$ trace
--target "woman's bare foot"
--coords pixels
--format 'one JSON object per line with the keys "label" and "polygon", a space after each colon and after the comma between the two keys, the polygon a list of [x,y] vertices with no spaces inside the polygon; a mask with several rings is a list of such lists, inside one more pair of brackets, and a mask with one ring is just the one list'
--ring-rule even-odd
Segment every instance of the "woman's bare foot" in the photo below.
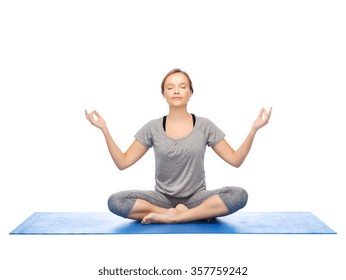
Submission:
{"label": "woman's bare foot", "polygon": [[162,223],[167,223],[165,224],[174,223],[179,223],[179,214],[188,210],[186,206],[182,204],[178,204],[175,208],[171,208],[166,210],[165,212],[160,214],[156,213],[151,213],[144,217],[142,221],[143,224]]}
{"label": "woman's bare foot", "polygon": [[189,208],[187,207],[183,204],[179,204],[174,208],[180,213],[187,211]]}

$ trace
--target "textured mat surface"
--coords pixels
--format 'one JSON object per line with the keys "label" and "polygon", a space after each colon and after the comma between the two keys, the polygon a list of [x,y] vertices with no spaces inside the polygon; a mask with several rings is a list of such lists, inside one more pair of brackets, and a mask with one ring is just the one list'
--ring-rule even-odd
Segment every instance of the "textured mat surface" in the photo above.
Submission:
{"label": "textured mat surface", "polygon": [[240,212],[210,221],[201,221],[182,224],[156,224],[144,225],[138,222],[118,217],[108,212],[35,212],[9,234],[334,234],[336,233],[317,217],[309,212]]}

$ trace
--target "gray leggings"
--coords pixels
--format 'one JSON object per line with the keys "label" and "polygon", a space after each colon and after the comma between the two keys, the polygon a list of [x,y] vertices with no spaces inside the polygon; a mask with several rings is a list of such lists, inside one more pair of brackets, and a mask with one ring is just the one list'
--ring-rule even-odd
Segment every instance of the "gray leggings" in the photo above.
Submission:
{"label": "gray leggings", "polygon": [[218,195],[225,204],[229,211],[229,214],[233,213],[244,207],[247,203],[248,195],[246,191],[239,187],[225,187],[220,189],[210,190],[202,190],[191,196],[184,198],[176,198],[168,196],[157,191],[148,191],[138,190],[122,191],[111,195],[108,200],[108,206],[111,212],[122,217],[127,218],[131,211],[137,199],[141,199],[159,207],[166,208],[173,208],[179,204],[183,204],[189,208],[193,208],[199,205],[213,195]]}

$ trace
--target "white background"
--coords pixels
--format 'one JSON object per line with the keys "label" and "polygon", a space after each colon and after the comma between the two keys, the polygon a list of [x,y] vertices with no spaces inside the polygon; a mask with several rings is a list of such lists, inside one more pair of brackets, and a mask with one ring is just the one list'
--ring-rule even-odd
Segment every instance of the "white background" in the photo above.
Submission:
{"label": "white background", "polygon": [[[346,9],[342,1],[132,1],[0,1],[0,74],[1,136],[0,140],[1,238],[2,279],[102,279],[97,275],[99,267],[135,267],[188,268],[192,266],[248,266],[247,279],[345,279],[344,261],[345,257],[345,202],[341,192],[345,187],[345,115],[344,105],[346,66]],[[206,156],[207,183],[210,189],[230,185],[244,186],[250,194],[249,201],[244,211],[311,211],[336,231],[338,235],[216,235],[9,236],[9,232],[35,211],[108,211],[106,201],[111,193],[124,189],[152,189],[154,161],[152,150],[133,167],[123,172],[117,171],[108,154],[102,134],[85,120],[84,109],[97,109],[102,114],[119,146],[125,150],[133,140],[133,135],[146,121],[167,114],[167,106],[160,93],[160,84],[164,75],[175,66],[189,72],[196,92],[190,102],[189,112],[212,119],[227,135],[227,140],[236,149],[248,132],[261,107],[273,107],[272,120],[258,134],[252,149],[244,165],[239,170],[228,166],[208,149]]]}

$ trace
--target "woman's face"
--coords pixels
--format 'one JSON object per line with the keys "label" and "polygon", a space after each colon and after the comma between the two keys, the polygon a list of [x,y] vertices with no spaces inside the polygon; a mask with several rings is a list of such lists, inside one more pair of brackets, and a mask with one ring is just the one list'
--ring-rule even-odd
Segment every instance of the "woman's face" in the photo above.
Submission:
{"label": "woman's face", "polygon": [[169,105],[174,107],[179,106],[186,106],[189,100],[192,95],[188,79],[183,73],[175,73],[168,76],[165,81],[163,95]]}

